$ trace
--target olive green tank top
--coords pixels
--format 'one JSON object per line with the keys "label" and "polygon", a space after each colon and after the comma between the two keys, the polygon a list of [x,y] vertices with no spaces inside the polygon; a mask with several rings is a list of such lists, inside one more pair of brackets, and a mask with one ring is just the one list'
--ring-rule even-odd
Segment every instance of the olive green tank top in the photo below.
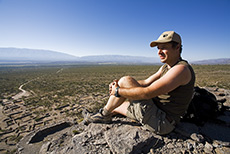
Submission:
{"label": "olive green tank top", "polygon": [[[153,98],[153,100],[159,108],[165,112],[166,112],[167,116],[171,117],[173,119],[178,123],[180,121],[180,117],[184,115],[193,96],[195,79],[195,74],[192,68],[188,63],[187,61],[183,60],[182,60],[173,66],[173,67],[177,65],[187,65],[191,72],[191,79],[189,83],[185,85],[177,87],[177,88],[166,94],[157,96],[158,97]],[[169,69],[167,66],[167,64],[164,64],[162,68],[162,72],[161,77],[166,74]]]}

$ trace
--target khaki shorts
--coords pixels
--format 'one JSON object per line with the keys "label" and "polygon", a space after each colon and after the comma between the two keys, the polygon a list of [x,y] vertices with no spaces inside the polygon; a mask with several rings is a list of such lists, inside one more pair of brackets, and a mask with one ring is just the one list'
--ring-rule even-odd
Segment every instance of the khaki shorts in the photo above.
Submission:
{"label": "khaki shorts", "polygon": [[147,129],[161,135],[170,133],[175,127],[174,125],[175,121],[169,122],[166,117],[166,113],[161,110],[155,105],[151,99],[149,100],[145,100],[131,101],[129,107],[128,105],[127,113],[127,117],[134,119],[138,121]]}

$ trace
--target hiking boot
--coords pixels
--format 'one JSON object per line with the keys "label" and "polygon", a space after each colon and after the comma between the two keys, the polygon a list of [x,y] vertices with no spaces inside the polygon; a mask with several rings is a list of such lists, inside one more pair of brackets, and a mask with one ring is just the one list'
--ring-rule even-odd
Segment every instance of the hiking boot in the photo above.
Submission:
{"label": "hiking boot", "polygon": [[106,110],[102,108],[101,108],[98,113],[94,114],[90,113],[87,109],[84,109],[82,112],[82,116],[83,114],[84,119],[83,123],[85,124],[94,123],[110,123],[112,120],[112,114],[110,113]]}

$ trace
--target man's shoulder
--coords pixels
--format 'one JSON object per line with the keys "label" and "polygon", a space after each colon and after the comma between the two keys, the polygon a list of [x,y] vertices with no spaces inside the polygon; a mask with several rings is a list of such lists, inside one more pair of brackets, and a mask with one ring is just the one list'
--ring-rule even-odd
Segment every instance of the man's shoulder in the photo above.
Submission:
{"label": "man's shoulder", "polygon": [[184,60],[180,60],[182,61],[179,61],[177,65],[187,65],[185,66],[189,65],[188,61]]}
{"label": "man's shoulder", "polygon": [[181,60],[181,61],[177,63],[177,65],[182,66],[186,69],[190,71],[194,71],[193,70],[192,66],[188,63],[189,62],[185,60]]}

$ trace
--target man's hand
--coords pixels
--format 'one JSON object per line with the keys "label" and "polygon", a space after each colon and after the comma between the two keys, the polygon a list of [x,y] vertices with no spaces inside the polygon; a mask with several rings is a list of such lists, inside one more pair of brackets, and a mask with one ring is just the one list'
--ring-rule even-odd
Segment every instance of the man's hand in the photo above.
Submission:
{"label": "man's hand", "polygon": [[120,85],[118,85],[118,80],[116,79],[111,83],[109,85],[109,91],[110,95],[114,95],[115,93],[116,88]]}

